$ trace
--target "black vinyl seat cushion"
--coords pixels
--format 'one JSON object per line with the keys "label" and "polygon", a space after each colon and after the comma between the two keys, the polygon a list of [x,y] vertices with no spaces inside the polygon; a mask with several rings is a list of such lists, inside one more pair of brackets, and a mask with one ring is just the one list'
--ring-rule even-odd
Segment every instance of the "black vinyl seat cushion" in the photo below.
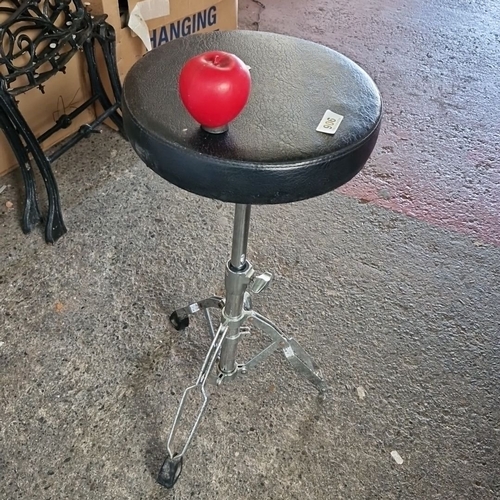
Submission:
{"label": "black vinyl seat cushion", "polygon": [[[255,31],[233,31],[191,35],[168,43],[150,52],[134,65],[125,79],[122,106],[126,133],[134,149],[145,164],[165,179],[183,189],[199,195],[228,202],[246,204],[268,204],[293,202],[324,194],[344,184],[359,172],[371,154],[376,142],[381,122],[382,104],[379,92],[372,80],[358,65],[339,53],[321,45],[288,36]],[[229,125],[229,131],[219,136],[205,132],[185,110],[178,93],[178,77],[182,67],[192,57],[208,50],[221,50],[235,54],[251,67],[252,89],[249,101],[242,113]],[[322,134],[316,130],[327,108],[345,117],[335,135]]]}

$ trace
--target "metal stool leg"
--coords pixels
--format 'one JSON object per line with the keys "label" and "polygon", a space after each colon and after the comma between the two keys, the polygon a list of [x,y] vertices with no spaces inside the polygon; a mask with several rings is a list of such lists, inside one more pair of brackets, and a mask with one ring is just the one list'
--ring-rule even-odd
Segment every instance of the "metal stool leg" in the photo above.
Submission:
{"label": "metal stool leg", "polygon": [[[175,310],[170,316],[170,321],[176,330],[181,331],[185,329],[189,326],[189,317],[199,312],[204,311],[206,317],[209,322],[209,325],[212,325],[212,320],[208,309],[223,309],[224,305],[224,298],[213,296],[199,301],[182,308]],[[212,337],[214,337],[213,326],[210,326]]]}
{"label": "metal stool leg", "polygon": [[295,370],[310,381],[317,389],[322,394],[327,391],[327,386],[321,375],[320,369],[311,357],[298,343],[295,339],[286,337],[271,321],[252,310],[252,315],[253,323],[273,340],[273,343],[266,349],[256,356],[245,365],[248,369],[252,368],[272,354],[275,350],[279,348],[283,349],[285,356]]}
{"label": "metal stool leg", "polygon": [[[203,364],[196,383],[185,390],[178,408],[169,437],[167,445],[168,456],[162,465],[158,478],[159,484],[172,489],[180,474],[184,456],[194,436],[208,403],[209,395],[205,387],[212,378],[217,385],[240,374],[244,374],[262,362],[278,349],[282,349],[287,359],[295,371],[311,382],[322,395],[326,392],[327,386],[316,363],[293,338],[287,338],[271,321],[254,311],[252,307],[251,295],[260,293],[269,285],[272,278],[271,273],[256,274],[246,257],[251,207],[247,205],[236,205],[231,258],[226,267],[225,285],[226,297],[211,297],[174,311],[170,317],[171,322],[177,330],[184,330],[189,324],[189,316],[204,311],[212,338],[212,342]],[[250,333],[252,324],[271,339],[271,344],[245,364],[239,364],[236,360],[237,348],[242,335]],[[193,423],[190,427],[187,437],[179,448],[179,453],[175,453],[174,442],[189,395],[198,391],[202,398]],[[220,324],[216,332],[209,311],[212,308],[222,309]],[[217,372],[212,376],[213,367]]]}

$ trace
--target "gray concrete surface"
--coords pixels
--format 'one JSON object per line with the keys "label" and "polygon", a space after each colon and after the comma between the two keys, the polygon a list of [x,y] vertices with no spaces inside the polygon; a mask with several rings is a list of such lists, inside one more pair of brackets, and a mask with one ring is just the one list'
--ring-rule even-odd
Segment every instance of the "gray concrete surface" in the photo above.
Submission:
{"label": "gray concrete surface", "polygon": [[[1,179],[8,187],[0,196],[0,500],[242,499],[499,499],[500,483],[499,295],[500,249],[472,235],[466,235],[334,192],[299,204],[254,208],[249,256],[257,269],[275,272],[274,284],[254,305],[302,343],[321,365],[332,392],[323,403],[277,354],[248,377],[214,391],[209,409],[188,455],[181,480],[171,492],[154,483],[164,456],[168,430],[184,387],[195,377],[208,343],[201,321],[195,321],[189,334],[178,334],[167,325],[170,310],[221,289],[230,240],[232,207],[185,193],[161,180],[140,163],[128,145],[110,130],[81,144],[57,163],[56,169],[69,233],[53,247],[44,243],[41,229],[27,237],[19,231],[21,177],[17,172]],[[249,354],[263,344],[253,337],[243,345],[243,354]],[[243,22],[251,27],[260,9],[244,12]],[[405,461],[399,466],[390,455],[396,450]],[[360,399],[356,388],[363,387],[367,397]],[[255,2],[243,2],[241,8],[254,7]]]}
{"label": "gray concrete surface", "polygon": [[[171,330],[166,321],[170,310],[221,288],[231,225],[232,207],[190,195],[162,181],[138,162],[127,144],[109,131],[92,141],[89,153],[83,144],[61,161],[58,171],[70,232],[55,247],[45,245],[39,233],[26,238],[18,229],[18,210],[1,213],[1,244],[0,422],[0,499],[152,499],[169,498],[272,499],[389,498],[494,498],[498,494],[499,434],[499,249],[445,230],[333,193],[307,202],[255,209],[249,255],[258,270],[273,270],[277,276],[272,288],[256,302],[260,309],[303,343],[322,365],[332,396],[320,405],[308,385],[297,378],[278,355],[254,373],[217,391],[187,459],[183,475],[174,492],[163,490],[153,481],[163,456],[168,429],[183,387],[194,377],[207,344],[199,322],[187,337]],[[398,450],[405,462],[398,466],[389,453]],[[366,398],[360,401],[355,388],[366,389]]]}
{"label": "gray concrete surface", "polygon": [[498,153],[500,138],[500,107],[490,105],[500,100],[500,1],[491,0],[247,0],[240,3],[242,23],[247,26],[305,38],[326,45],[347,55],[370,73],[381,90],[385,105],[384,121],[377,148],[364,171],[339,191],[360,198],[370,203],[413,216],[436,225],[450,227],[500,246],[500,159]]}

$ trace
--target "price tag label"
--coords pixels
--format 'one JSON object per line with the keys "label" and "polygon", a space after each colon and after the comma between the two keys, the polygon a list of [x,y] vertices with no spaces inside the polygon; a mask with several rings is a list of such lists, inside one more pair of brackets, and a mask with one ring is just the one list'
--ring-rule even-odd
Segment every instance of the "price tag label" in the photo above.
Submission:
{"label": "price tag label", "polygon": [[324,115],[317,128],[316,131],[332,135],[336,133],[344,117],[343,116],[333,112],[331,110],[327,110]]}

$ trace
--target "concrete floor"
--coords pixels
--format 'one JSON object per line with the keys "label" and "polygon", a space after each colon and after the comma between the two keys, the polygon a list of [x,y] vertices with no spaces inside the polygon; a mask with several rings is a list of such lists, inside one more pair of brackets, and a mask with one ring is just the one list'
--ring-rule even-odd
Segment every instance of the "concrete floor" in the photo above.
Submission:
{"label": "concrete floor", "polygon": [[[17,172],[0,180],[7,188],[0,197],[0,500],[125,499],[500,499],[500,345],[499,340],[500,262],[497,137],[499,90],[492,84],[499,57],[498,5],[492,1],[450,2],[377,0],[364,7],[360,1],[240,1],[242,26],[284,32],[326,43],[359,61],[376,79],[386,100],[386,121],[377,149],[365,170],[341,191],[292,205],[255,208],[249,256],[257,269],[274,271],[275,283],[254,304],[296,338],[316,357],[332,390],[323,403],[277,354],[246,378],[214,391],[209,409],[186,460],[183,474],[174,491],[164,490],[154,482],[164,455],[168,429],[184,386],[195,376],[208,343],[199,320],[188,334],[178,334],[167,325],[170,310],[221,289],[233,207],[187,194],[159,179],[139,162],[128,145],[110,130],[81,144],[56,165],[69,233],[53,247],[44,244],[41,229],[27,237],[19,230],[20,176]],[[243,347],[248,354],[260,346],[259,339],[250,339]],[[390,455],[394,450],[404,459],[399,466]],[[367,392],[363,400],[357,393],[360,386]]]}
{"label": "concrete floor", "polygon": [[259,29],[266,31],[275,31],[309,39],[329,46],[345,54],[363,66],[374,78],[381,90],[385,103],[385,120],[377,151],[363,173],[342,189],[342,193],[353,195],[370,203],[411,215],[434,224],[451,228],[500,245],[500,160],[498,153],[500,138],[500,106],[491,104],[500,100],[500,2],[496,0],[337,0],[267,0],[242,2],[242,20],[248,25],[257,15]]}

